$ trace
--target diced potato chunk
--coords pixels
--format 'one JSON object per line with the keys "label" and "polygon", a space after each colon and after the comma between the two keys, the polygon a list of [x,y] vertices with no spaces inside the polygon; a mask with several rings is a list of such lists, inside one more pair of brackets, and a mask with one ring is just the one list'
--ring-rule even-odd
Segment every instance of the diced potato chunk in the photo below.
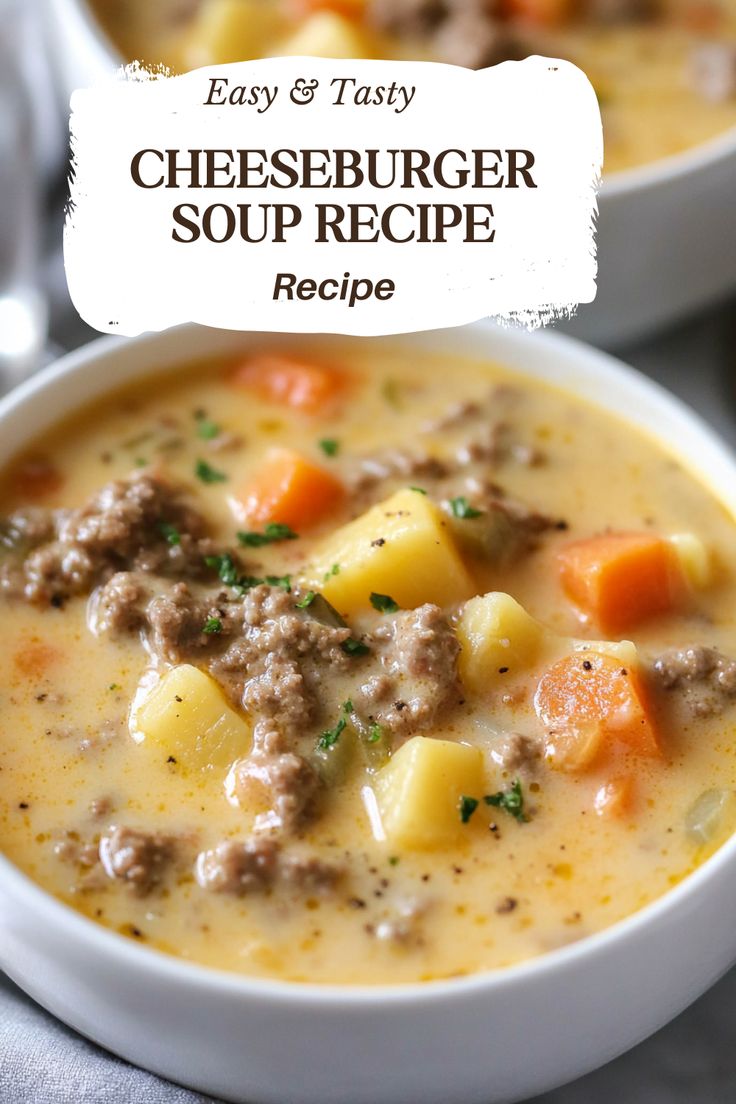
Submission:
{"label": "diced potato chunk", "polygon": [[314,14],[305,20],[294,34],[279,42],[276,53],[285,56],[311,56],[329,58],[361,58],[367,56],[367,42],[356,25],[335,12],[323,11]]}
{"label": "diced potato chunk", "polygon": [[502,677],[506,678],[506,670],[512,675],[534,664],[545,642],[552,634],[528,614],[524,608],[510,595],[502,592],[493,592],[471,599],[465,606],[457,627],[457,634],[462,649],[459,660],[459,672],[464,686],[472,693],[484,693],[497,681],[501,670],[505,669]]}
{"label": "diced potato chunk", "polygon": [[460,816],[460,801],[463,796],[479,797],[483,788],[483,756],[478,748],[463,744],[424,737],[414,737],[407,741],[375,776],[374,786],[383,829],[387,841],[392,845],[414,849],[430,849],[453,845],[466,829]]}
{"label": "diced potato chunk", "polygon": [[697,589],[701,589],[709,585],[712,575],[712,566],[710,554],[704,542],[694,534],[690,533],[671,534],[667,539],[674,548],[682,569],[690,585]]}
{"label": "diced potato chunk", "polygon": [[402,607],[413,608],[428,601],[443,605],[467,599],[474,591],[474,584],[455,547],[442,512],[425,496],[410,489],[403,489],[330,535],[320,546],[306,574],[307,585],[319,590],[340,613],[347,614],[370,607],[370,592],[389,595]]}
{"label": "diced potato chunk", "polygon": [[131,733],[139,742],[149,744],[176,759],[177,763],[191,769],[202,770],[225,767],[248,750],[251,740],[250,728],[246,720],[231,707],[217,683],[209,676],[194,666],[185,664],[171,668],[133,709],[131,716]]}
{"label": "diced potato chunk", "polygon": [[277,5],[259,0],[209,0],[202,5],[178,46],[182,69],[191,69],[210,64],[228,63],[257,58],[270,54],[276,37],[283,33],[284,22]]}

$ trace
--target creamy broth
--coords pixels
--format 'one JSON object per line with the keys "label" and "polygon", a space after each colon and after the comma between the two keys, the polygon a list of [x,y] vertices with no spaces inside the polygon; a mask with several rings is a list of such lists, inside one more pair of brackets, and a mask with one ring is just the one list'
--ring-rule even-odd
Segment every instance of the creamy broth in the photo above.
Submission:
{"label": "creamy broth", "polygon": [[94,0],[94,7],[105,30],[127,58],[166,64],[179,71],[255,57],[297,54],[343,57],[376,57],[447,61],[475,68],[532,54],[567,57],[587,73],[599,96],[604,120],[606,173],[661,159],[703,142],[736,125],[736,5],[733,0],[597,0],[585,6],[565,0],[511,0],[499,5],[448,3],[445,17],[436,14],[436,5],[415,0],[331,0],[308,2],[297,0],[172,0],[154,5],[141,0]]}
{"label": "creamy broth", "polygon": [[[247,974],[302,981],[379,983],[446,978],[516,963],[603,929],[658,897],[686,876],[732,832],[736,781],[731,684],[700,710],[689,707],[697,681],[665,687],[651,663],[669,648],[695,644],[736,655],[736,546],[733,521],[714,498],[656,444],[597,408],[492,364],[412,354],[386,344],[299,345],[298,360],[324,368],[341,386],[316,412],[293,408],[296,392],[263,398],[275,369],[251,371],[259,356],[203,365],[115,394],[47,435],[5,472],[0,514],[80,507],[112,480],[149,479],[184,488],[185,501],[207,520],[208,538],[239,561],[240,575],[290,577],[261,588],[299,617],[312,617],[309,594],[336,581],[313,574],[320,547],[338,527],[409,486],[419,509],[432,508],[472,580],[473,593],[507,592],[549,631],[539,654],[489,671],[485,689],[452,684],[434,713],[407,724],[384,703],[372,714],[360,692],[382,653],[381,631],[407,614],[371,607],[344,609],[351,639],[371,648],[321,672],[316,698],[287,740],[289,749],[324,777],[316,802],[290,825],[268,817],[269,799],[247,787],[228,800],[228,762],[166,742],[130,729],[131,703],[150,693],[156,645],[145,629],[100,627],[99,591],[111,567],[69,597],[50,575],[27,601],[29,551],[12,525],[5,525],[0,762],[0,843],[5,854],[49,892],[111,930],[192,961]],[[562,770],[534,705],[534,689],[545,671],[579,639],[599,640],[630,639],[661,755],[639,754],[632,746],[614,762],[603,755]],[[610,530],[650,534],[692,533],[707,548],[709,571],[673,609],[607,635],[560,588],[559,556],[573,543]],[[482,778],[472,792],[454,793],[447,839],[410,843],[388,823],[400,802],[380,806],[381,773],[410,742],[444,740],[480,749]],[[294,539],[239,547],[235,533],[269,531],[243,514],[243,487],[272,462],[272,448],[284,444],[352,490]],[[509,558],[464,552],[462,527],[483,523],[501,498],[550,521]],[[201,856],[223,842],[276,839],[281,872],[234,886],[204,878]],[[122,827],[159,840],[153,875],[140,880],[110,836]],[[223,620],[260,590],[218,584],[216,566],[187,584],[190,597],[217,592]],[[228,644],[214,631],[182,658],[204,672]],[[154,566],[142,575],[153,599],[176,586],[177,571]],[[523,734],[540,755],[498,761],[510,734]],[[269,710],[259,697],[245,713],[236,693],[228,705],[249,731]],[[454,595],[437,617],[461,636],[464,602]],[[627,787],[609,803],[599,795],[624,772]],[[181,537],[170,523],[155,522],[166,543]],[[438,477],[428,459],[440,459],[451,471]],[[158,651],[157,678],[173,667]],[[252,755],[249,738],[236,751],[240,762]],[[409,700],[411,675],[401,671],[398,680]],[[416,559],[403,565],[404,577],[420,573]],[[373,727],[382,708],[389,710],[377,736]],[[492,455],[481,452],[494,426]],[[291,856],[304,864],[292,878]]]}

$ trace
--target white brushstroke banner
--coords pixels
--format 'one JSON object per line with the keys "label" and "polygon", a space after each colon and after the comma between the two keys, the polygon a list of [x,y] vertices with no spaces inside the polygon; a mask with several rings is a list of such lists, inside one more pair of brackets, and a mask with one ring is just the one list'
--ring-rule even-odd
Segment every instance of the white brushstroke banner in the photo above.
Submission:
{"label": "white brushstroke banner", "polygon": [[211,67],[175,77],[152,75],[134,66],[72,96],[72,173],[70,206],[65,229],[65,263],[70,294],[81,317],[98,331],[132,335],[190,321],[222,328],[377,335],[457,325],[489,316],[533,326],[572,312],[595,297],[595,223],[602,154],[602,132],[597,98],[585,75],[569,62],[535,57],[477,72],[431,63],[280,58]]}

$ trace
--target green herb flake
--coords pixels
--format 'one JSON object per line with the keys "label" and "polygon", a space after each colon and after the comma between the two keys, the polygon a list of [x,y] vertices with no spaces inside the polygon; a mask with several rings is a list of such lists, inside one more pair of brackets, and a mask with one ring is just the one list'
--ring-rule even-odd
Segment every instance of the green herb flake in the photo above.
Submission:
{"label": "green herb flake", "polygon": [[221,555],[213,555],[205,557],[205,564],[216,571],[221,581],[229,586],[237,586],[239,578],[237,568],[230,554],[225,553]]}
{"label": "green herb flake", "polygon": [[338,454],[340,447],[340,443],[337,439],[331,438],[324,438],[319,440],[318,444],[323,453],[328,457],[334,457]]}
{"label": "green herb flake", "polygon": [[339,575],[340,571],[340,564],[334,563],[331,567],[328,572],[326,572],[323,578],[323,581],[328,581],[332,577]]}
{"label": "green herb flake", "polygon": [[370,602],[374,609],[383,613],[396,613],[400,608],[393,598],[388,595],[375,592],[371,592],[370,597]]}
{"label": "green herb flake", "polygon": [[158,532],[164,537],[169,545],[173,546],[177,546],[181,544],[181,536],[176,527],[171,524],[164,521],[159,521],[157,525]]}
{"label": "green herb flake", "polygon": [[347,725],[347,716],[353,712],[353,702],[349,699],[342,704],[342,714],[333,728],[322,732],[317,742],[317,747],[322,750],[328,750],[336,745]]}
{"label": "green herb flake", "polygon": [[326,750],[336,745],[340,737],[346,726],[346,720],[341,717],[333,728],[322,732],[318,740],[317,745],[319,749]]}
{"label": "green herb flake", "polygon": [[[287,574],[282,576],[269,575],[265,577],[265,582],[270,586],[283,588],[287,593],[291,593],[291,575]],[[259,580],[260,583],[264,580]]]}
{"label": "green herb flake", "polygon": [[141,457],[137,457],[134,461],[135,466],[138,468],[144,468],[148,466],[149,461],[145,458]]}
{"label": "green herb flake", "polygon": [[206,484],[213,484],[227,481],[227,474],[211,466],[208,462],[200,458],[196,461],[195,468],[195,474],[198,479]]}
{"label": "green herb flake", "polygon": [[298,534],[292,530],[290,526],[280,523],[272,522],[267,524],[262,532],[252,531],[239,531],[236,536],[240,544],[249,547],[260,547],[273,543],[277,543],[282,541],[298,539]]}
{"label": "green herb flake", "polygon": [[206,634],[219,634],[222,630],[222,622],[219,618],[213,617],[208,617],[204,625],[202,631]]}
{"label": "green herb flake", "polygon": [[484,800],[487,805],[503,809],[521,823],[527,822],[528,818],[524,811],[524,800],[521,782],[517,778],[508,790],[485,796]]}
{"label": "green herb flake", "polygon": [[459,810],[460,818],[463,824],[468,823],[475,812],[479,804],[478,799],[464,795],[460,797],[459,806]]}
{"label": "green herb flake", "polygon": [[300,600],[296,602],[296,607],[300,609],[306,609],[313,603],[316,597],[316,591],[309,590]]}
{"label": "green herb flake", "polygon": [[370,652],[368,645],[354,638],[350,637],[342,643],[341,647],[344,652],[350,656],[356,657],[365,655]]}
{"label": "green herb flake", "polygon": [[410,486],[409,489],[416,493],[426,496],[427,494],[427,490],[418,486]]}
{"label": "green herb flake", "polygon": [[382,728],[379,724],[375,723],[370,726],[370,727],[367,739],[369,743],[375,743],[381,740],[384,734]]}
{"label": "green herb flake", "polygon": [[461,496],[450,499],[451,511],[456,518],[463,519],[472,519],[482,516],[482,511],[476,509],[470,505],[466,497]]}
{"label": "green herb flake", "polygon": [[109,685],[108,690],[112,692],[118,691],[122,689],[122,687],[118,684],[114,682]]}
{"label": "green herb flake", "polygon": [[391,866],[397,866],[400,860],[399,856],[393,855],[388,857],[388,861]]}
{"label": "green herb flake", "polygon": [[203,440],[212,440],[218,437],[222,431],[221,426],[209,419],[204,411],[198,411],[194,413],[197,424],[196,431],[199,438]]}
{"label": "green herb flake", "polygon": [[237,566],[229,553],[204,557],[205,564],[217,572],[220,579],[224,584],[234,589],[241,597],[249,590],[258,585],[263,584],[266,580],[256,576],[248,576],[240,575]]}

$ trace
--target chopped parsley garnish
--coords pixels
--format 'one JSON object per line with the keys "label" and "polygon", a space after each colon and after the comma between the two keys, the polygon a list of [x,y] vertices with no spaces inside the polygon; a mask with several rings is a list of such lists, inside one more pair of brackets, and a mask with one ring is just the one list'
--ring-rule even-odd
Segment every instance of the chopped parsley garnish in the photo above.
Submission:
{"label": "chopped parsley garnish", "polygon": [[114,682],[109,685],[108,689],[112,692],[120,690],[122,687],[118,684]]}
{"label": "chopped parsley garnish", "polygon": [[464,795],[460,797],[459,806],[459,812],[462,823],[467,824],[475,812],[479,804],[478,799]]}
{"label": "chopped parsley garnish", "polygon": [[347,723],[346,717],[353,712],[353,705],[352,701],[348,699],[343,703],[342,710],[342,714],[333,728],[322,732],[317,742],[318,749],[327,750],[336,745],[346,727]]}
{"label": "chopped parsley garnish", "polygon": [[340,447],[340,443],[337,439],[329,438],[325,438],[318,441],[319,447],[326,456],[333,457],[337,455]]}
{"label": "chopped parsley garnish", "polygon": [[369,743],[374,743],[379,741],[383,736],[383,729],[379,724],[375,723],[370,726],[370,727],[367,739]]}
{"label": "chopped parsley garnish", "polygon": [[371,592],[370,597],[370,601],[373,608],[380,612],[387,613],[396,613],[400,608],[393,598],[388,595],[375,592]]}
{"label": "chopped parsley garnish", "polygon": [[202,631],[206,634],[219,634],[222,630],[222,623],[221,619],[214,617],[208,617],[204,625]]}
{"label": "chopped parsley garnish", "polygon": [[225,473],[214,468],[206,461],[200,458],[196,461],[195,468],[195,474],[204,484],[212,484],[226,481],[228,477]]}
{"label": "chopped parsley garnish", "polygon": [[134,461],[135,466],[138,468],[143,468],[148,466],[148,460],[142,457],[137,457]]}
{"label": "chopped parsley garnish", "polygon": [[270,575],[265,577],[240,575],[237,567],[230,553],[205,557],[205,565],[217,571],[220,579],[224,584],[233,588],[242,596],[249,590],[264,583],[284,589],[287,593],[291,591],[291,575],[277,576]]}
{"label": "chopped parsley garnish", "polygon": [[524,799],[520,780],[516,779],[508,790],[485,796],[484,800],[487,805],[501,808],[521,823],[526,822],[528,818],[524,811]]}
{"label": "chopped parsley garnish", "polygon": [[260,547],[268,544],[297,539],[298,535],[290,526],[280,523],[272,522],[267,524],[262,532],[252,531],[239,531],[236,536],[240,544],[249,547]]}
{"label": "chopped parsley garnish", "polygon": [[459,496],[454,498],[450,499],[450,506],[453,514],[456,518],[465,519],[472,519],[482,516],[482,511],[476,509],[470,505],[466,497]]}
{"label": "chopped parsley garnish", "polygon": [[350,637],[342,643],[341,647],[344,652],[350,656],[362,656],[368,654],[370,650],[367,644],[354,638]]}
{"label": "chopped parsley garnish", "polygon": [[[288,574],[280,576],[269,575],[265,577],[265,582],[269,585],[275,587],[279,587],[283,589],[289,594],[291,591],[291,575]],[[264,580],[258,580],[258,582],[263,582]]]}
{"label": "chopped parsley garnish", "polygon": [[234,587],[239,585],[239,576],[237,568],[230,554],[225,553],[221,555],[213,555],[205,557],[205,564],[209,567],[217,571],[220,579],[225,585]]}
{"label": "chopped parsley garnish", "polygon": [[296,607],[300,609],[308,608],[314,601],[316,597],[316,591],[309,590],[300,600],[296,602]]}
{"label": "chopped parsley garnish", "polygon": [[171,524],[164,521],[159,521],[157,525],[158,531],[166,540],[169,545],[173,546],[177,546],[181,544],[181,536],[176,527]]}
{"label": "chopped parsley garnish", "polygon": [[207,440],[211,440],[219,436],[221,432],[221,427],[216,423],[208,419],[204,411],[198,411],[194,413],[197,424],[197,434],[200,439]]}
{"label": "chopped parsley garnish", "polygon": [[328,581],[332,577],[337,576],[340,572],[340,564],[334,563],[331,567],[325,574],[322,581]]}
{"label": "chopped parsley garnish", "polygon": [[427,490],[418,486],[410,486],[409,489],[415,492],[427,496]]}
{"label": "chopped parsley garnish", "polygon": [[388,861],[391,866],[397,866],[400,860],[399,856],[393,855],[389,857]]}

